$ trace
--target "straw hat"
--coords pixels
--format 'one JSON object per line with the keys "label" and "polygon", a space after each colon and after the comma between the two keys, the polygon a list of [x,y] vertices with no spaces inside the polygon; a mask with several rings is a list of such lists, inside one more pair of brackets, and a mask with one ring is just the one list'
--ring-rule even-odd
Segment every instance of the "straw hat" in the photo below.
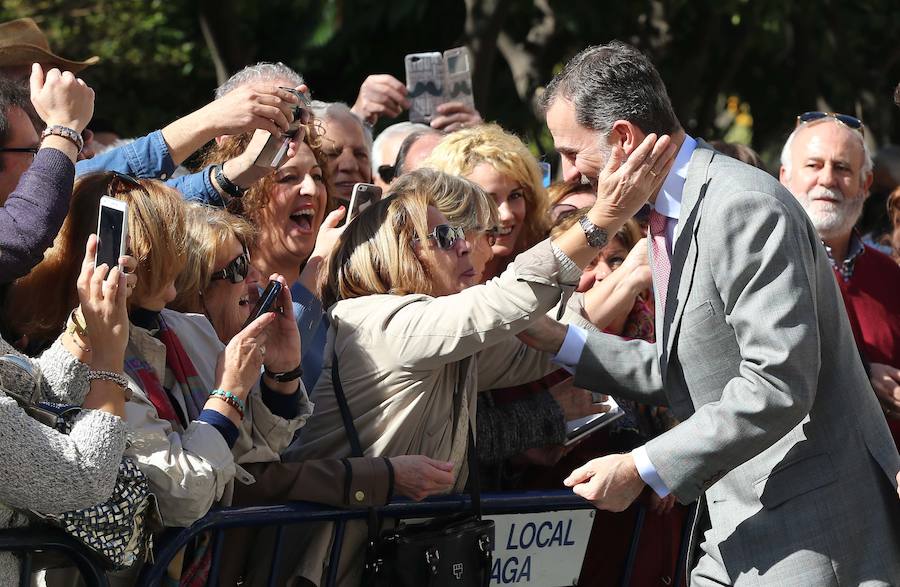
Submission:
{"label": "straw hat", "polygon": [[99,57],[93,56],[83,61],[74,61],[62,58],[51,52],[45,35],[31,18],[23,18],[0,24],[0,67],[29,66],[33,63],[37,62],[49,67],[55,67],[73,72],[78,72],[87,67],[95,64],[99,61]]}

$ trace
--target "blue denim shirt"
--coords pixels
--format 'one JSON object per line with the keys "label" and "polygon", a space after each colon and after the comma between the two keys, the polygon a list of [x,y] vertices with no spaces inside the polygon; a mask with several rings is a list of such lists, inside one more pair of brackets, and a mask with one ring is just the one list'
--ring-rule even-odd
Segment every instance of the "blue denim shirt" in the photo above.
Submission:
{"label": "blue denim shirt", "polygon": [[76,165],[76,176],[94,172],[115,171],[139,178],[155,178],[165,180],[168,185],[180,191],[186,200],[222,207],[224,203],[218,191],[213,187],[210,177],[210,167],[205,168],[199,172],[174,178],[170,178],[176,167],[161,131],[154,131],[148,135],[137,139],[130,143],[107,151],[87,160],[79,161]]}
{"label": "blue denim shirt", "polygon": [[302,352],[301,364],[304,372],[302,377],[305,388],[311,394],[322,370],[326,339],[329,326],[329,322],[320,301],[317,297],[298,282],[290,286],[294,312],[301,338]]}

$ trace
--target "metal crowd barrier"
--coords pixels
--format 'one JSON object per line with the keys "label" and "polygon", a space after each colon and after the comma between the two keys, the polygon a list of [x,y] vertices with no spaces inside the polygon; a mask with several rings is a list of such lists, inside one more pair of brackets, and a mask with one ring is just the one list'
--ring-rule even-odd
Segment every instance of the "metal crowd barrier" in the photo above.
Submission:
{"label": "metal crowd barrier", "polygon": [[[222,533],[227,529],[254,527],[275,527],[275,543],[270,564],[268,585],[275,585],[282,549],[283,527],[303,523],[328,521],[335,523],[335,537],[330,555],[329,573],[324,585],[330,587],[335,584],[344,529],[347,521],[367,518],[367,509],[342,509],[306,502],[293,502],[281,505],[216,509],[189,527],[169,535],[167,541],[157,550],[154,563],[145,567],[137,583],[138,587],[154,587],[161,584],[171,560],[193,539],[206,532],[212,533],[212,556],[208,586],[217,587],[223,546]],[[50,552],[68,557],[80,571],[86,587],[108,587],[109,583],[99,562],[81,545],[62,531],[51,528],[17,528],[0,530],[0,551],[11,551],[21,555],[20,587],[29,587],[34,553]],[[567,490],[545,492],[491,493],[481,495],[483,514],[536,513],[564,510],[592,509],[593,505]],[[421,502],[400,499],[378,509],[382,517],[402,519],[422,518],[468,511],[471,507],[470,497],[465,494],[431,497]],[[637,553],[645,512],[644,506],[639,506],[630,546],[621,576],[620,585],[628,585]]]}
{"label": "metal crowd barrier", "polygon": [[[282,505],[238,508],[225,508],[213,511],[169,540],[157,553],[154,565],[146,570],[138,583],[139,587],[155,586],[159,584],[169,563],[176,554],[195,537],[204,532],[213,532],[213,550],[208,587],[217,587],[221,555],[223,530],[239,527],[276,527],[276,535],[269,575],[269,585],[275,585],[276,571],[282,556],[282,535],[284,527],[301,523],[327,521],[335,522],[335,538],[333,543],[326,586],[331,587],[335,584],[343,533],[347,521],[367,518],[367,509],[345,510],[304,502],[295,502]],[[592,509],[592,505],[570,491],[563,490],[548,492],[496,493],[482,495],[482,509],[484,514],[535,513],[559,510]],[[462,494],[435,497],[419,502],[398,500],[378,509],[381,515],[390,518],[420,518],[457,513],[471,508],[469,495]]]}
{"label": "metal crowd barrier", "polygon": [[32,528],[14,528],[0,530],[0,551],[8,551],[18,554],[20,558],[20,587],[30,587],[35,554],[51,553],[62,556],[64,560],[71,561],[79,570],[86,587],[108,587],[109,583],[102,566],[89,552],[86,548],[63,531],[55,528],[34,527]]}

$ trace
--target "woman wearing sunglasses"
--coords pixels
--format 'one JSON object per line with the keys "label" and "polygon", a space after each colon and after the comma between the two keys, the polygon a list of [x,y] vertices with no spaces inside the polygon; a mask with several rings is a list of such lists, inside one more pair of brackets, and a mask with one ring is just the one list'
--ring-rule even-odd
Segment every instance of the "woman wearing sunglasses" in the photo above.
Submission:
{"label": "woman wearing sunglasses", "polygon": [[[130,324],[129,341],[125,355],[125,372],[132,395],[124,406],[129,434],[135,439],[124,454],[135,458],[156,496],[165,526],[187,526],[206,514],[213,504],[229,495],[237,471],[233,449],[248,448],[253,422],[272,414],[266,403],[251,396],[251,391],[259,382],[267,338],[275,339],[267,364],[280,373],[295,369],[299,361],[299,337],[290,309],[290,297],[286,291],[280,303],[287,306],[284,314],[267,313],[231,339],[225,347],[200,342],[218,338],[203,316],[191,318],[162,311],[175,297],[175,280],[185,265],[185,204],[177,191],[156,180],[135,180],[111,172],[81,177],[74,189],[72,206],[57,241],[30,275],[13,286],[10,298],[29,310],[24,315],[43,317],[43,324],[26,325],[21,333],[37,344],[65,323],[66,309],[74,306],[75,289],[58,285],[79,268],[71,256],[95,228],[100,197],[106,195],[128,203],[129,252],[137,261],[137,281],[127,305]],[[265,374],[276,403],[283,395],[288,402],[297,400],[298,381],[280,382]],[[263,441],[270,441],[276,452],[290,439],[293,429],[277,438],[279,431],[262,428]]]}
{"label": "woman wearing sunglasses", "polygon": [[460,130],[449,135],[437,146],[423,165],[451,174],[467,178],[477,184],[494,199],[499,211],[499,218],[492,247],[493,255],[484,272],[484,279],[497,277],[516,256],[547,236],[547,196],[538,162],[521,140],[495,124],[486,124]]}
{"label": "woman wearing sunglasses", "polygon": [[[331,369],[333,361],[366,456],[390,456],[416,453],[454,463],[455,491],[465,487],[468,430],[474,421],[477,391],[535,381],[553,369],[548,355],[530,350],[514,337],[559,302],[564,289],[572,291],[584,266],[596,256],[596,249],[605,239],[603,231],[615,232],[660,184],[673,154],[667,137],[658,142],[652,134],[619,170],[608,169],[600,180],[601,190],[611,197],[601,198],[583,222],[552,242],[545,241],[524,253],[498,278],[469,288],[474,274],[463,229],[451,225],[434,204],[455,194],[462,199],[481,188],[469,181],[430,169],[419,169],[395,180],[391,195],[364,211],[346,230],[329,260],[323,298],[329,306],[330,331],[323,372],[314,391],[316,409],[295,444],[282,456],[292,460],[349,456],[350,447],[337,402]],[[339,584],[359,584],[365,532],[361,524],[348,527],[339,572]],[[321,560],[303,563],[300,574],[318,584],[322,573]],[[310,548],[317,552],[330,536],[309,532]]]}

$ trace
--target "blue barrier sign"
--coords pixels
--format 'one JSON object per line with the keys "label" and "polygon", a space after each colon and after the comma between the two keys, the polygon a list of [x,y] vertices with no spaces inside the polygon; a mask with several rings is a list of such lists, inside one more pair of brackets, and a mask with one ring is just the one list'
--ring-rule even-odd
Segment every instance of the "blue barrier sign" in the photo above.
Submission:
{"label": "blue barrier sign", "polygon": [[491,586],[516,585],[530,585],[539,586],[576,584],[579,576],[594,518],[594,510],[571,510],[529,514],[517,514],[484,516],[495,521],[496,539],[491,578]]}

